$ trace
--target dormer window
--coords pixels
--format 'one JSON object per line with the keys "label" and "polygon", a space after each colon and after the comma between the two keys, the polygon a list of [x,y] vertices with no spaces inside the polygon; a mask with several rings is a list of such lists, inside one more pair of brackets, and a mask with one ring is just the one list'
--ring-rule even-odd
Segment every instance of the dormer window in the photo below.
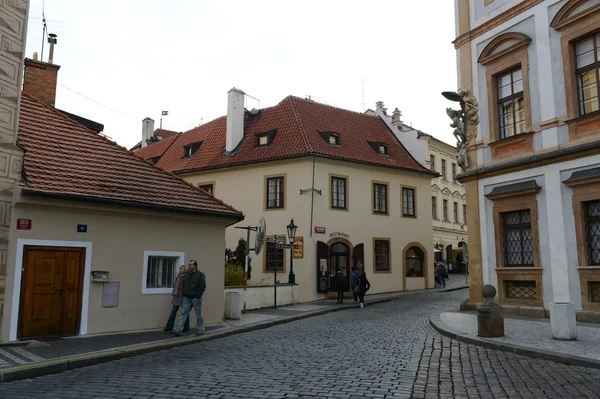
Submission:
{"label": "dormer window", "polygon": [[183,158],[191,157],[192,156],[196,154],[202,143],[201,140],[200,142],[192,143],[188,145],[184,146],[184,154]]}
{"label": "dormer window", "polygon": [[255,147],[265,147],[270,145],[274,139],[276,132],[276,130],[270,130],[272,131],[257,134],[256,137],[256,142]]}
{"label": "dormer window", "polygon": [[337,133],[332,132],[328,131],[323,131],[325,132],[319,132],[322,137],[325,141],[327,143],[331,146],[340,146],[340,135]]}
{"label": "dormer window", "polygon": [[375,152],[379,153],[379,154],[388,156],[389,154],[388,149],[388,145],[383,143],[372,142],[368,142]]}

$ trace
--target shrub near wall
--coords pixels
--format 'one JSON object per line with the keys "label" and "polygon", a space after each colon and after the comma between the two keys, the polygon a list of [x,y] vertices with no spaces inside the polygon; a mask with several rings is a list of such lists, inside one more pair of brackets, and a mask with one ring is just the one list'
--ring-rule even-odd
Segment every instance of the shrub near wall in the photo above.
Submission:
{"label": "shrub near wall", "polygon": [[244,276],[244,272],[243,268],[237,265],[233,264],[225,264],[225,279],[224,283],[225,287],[238,287],[243,285]]}

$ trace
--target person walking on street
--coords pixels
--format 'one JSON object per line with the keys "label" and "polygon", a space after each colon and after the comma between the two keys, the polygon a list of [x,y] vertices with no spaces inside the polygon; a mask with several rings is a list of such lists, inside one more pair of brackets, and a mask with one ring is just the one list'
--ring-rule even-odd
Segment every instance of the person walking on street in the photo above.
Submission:
{"label": "person walking on street", "polygon": [[339,267],[338,269],[337,267],[335,279],[336,277],[337,293],[337,303],[343,303],[343,298],[345,287],[345,276],[341,271]]}
{"label": "person walking on street", "polygon": [[359,281],[359,277],[360,277],[359,273],[356,267],[352,267],[352,283],[351,287],[353,295],[354,303],[358,302]]}
{"label": "person walking on street", "polygon": [[360,304],[360,305],[361,310],[364,306],[364,297],[370,288],[370,283],[367,278],[365,273],[364,271],[360,274],[359,281],[359,293],[358,293]]}
{"label": "person walking on street", "polygon": [[[177,313],[179,308],[183,306],[183,299],[182,280],[187,270],[187,266],[183,265],[180,267],[179,274],[175,277],[174,287],[172,293],[172,310],[167,322],[166,326],[163,331],[170,331],[173,329]],[[182,332],[189,332],[189,317],[185,322]]]}
{"label": "person walking on street", "polygon": [[180,318],[178,328],[171,330],[171,333],[175,335],[180,336],[186,320],[188,320],[192,307],[194,308],[197,319],[197,331],[196,335],[204,335],[204,325],[201,308],[203,294],[206,288],[206,279],[205,274],[197,270],[197,262],[191,259],[188,263],[188,273],[185,274],[182,279],[183,307],[183,312]]}
{"label": "person walking on street", "polygon": [[446,268],[444,264],[440,262],[438,265],[437,269],[439,280],[439,287],[441,288],[445,288],[446,286],[446,281],[445,281],[448,277],[448,273]]}

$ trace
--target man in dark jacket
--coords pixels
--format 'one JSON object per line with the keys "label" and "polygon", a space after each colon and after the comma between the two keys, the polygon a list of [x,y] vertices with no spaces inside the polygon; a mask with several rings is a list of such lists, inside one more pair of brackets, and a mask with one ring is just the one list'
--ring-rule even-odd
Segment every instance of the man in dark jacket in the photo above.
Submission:
{"label": "man in dark jacket", "polygon": [[190,260],[188,264],[188,273],[185,274],[182,280],[183,306],[183,311],[180,317],[178,328],[170,331],[175,335],[180,336],[183,327],[190,314],[192,307],[194,308],[197,318],[197,331],[196,335],[204,335],[204,326],[201,308],[202,300],[202,296],[206,288],[206,279],[205,274],[197,270],[197,262],[194,260]]}

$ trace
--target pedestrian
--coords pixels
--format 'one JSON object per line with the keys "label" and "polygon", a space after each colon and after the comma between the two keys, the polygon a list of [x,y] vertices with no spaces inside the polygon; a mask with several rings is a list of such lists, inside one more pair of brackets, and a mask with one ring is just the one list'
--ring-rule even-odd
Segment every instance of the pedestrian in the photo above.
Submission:
{"label": "pedestrian", "polygon": [[441,288],[445,288],[446,286],[446,281],[445,281],[448,277],[448,273],[446,268],[444,264],[440,262],[438,265],[437,269],[439,282],[439,287]]}
{"label": "pedestrian", "polygon": [[[172,310],[167,322],[166,326],[163,331],[170,331],[173,329],[177,313],[179,308],[183,306],[183,300],[182,279],[185,274],[187,270],[186,265],[182,265],[179,270],[179,274],[176,276],[172,293]],[[189,332],[189,317],[185,322],[182,332]]]}
{"label": "pedestrian", "polygon": [[198,263],[194,260],[190,260],[188,263],[188,272],[183,276],[182,281],[183,307],[183,311],[180,317],[178,328],[171,330],[171,333],[175,335],[180,336],[185,323],[189,319],[189,315],[193,306],[197,319],[197,331],[196,335],[204,335],[204,325],[201,308],[203,294],[206,288],[206,275],[197,269]]}
{"label": "pedestrian", "polygon": [[345,283],[346,279],[344,274],[341,272],[340,268],[337,268],[335,277],[337,288],[337,303],[343,303],[343,297],[345,289]]}
{"label": "pedestrian", "polygon": [[352,267],[352,291],[353,295],[354,303],[358,302],[359,281],[360,274],[359,273],[356,267]]}
{"label": "pedestrian", "polygon": [[359,293],[358,293],[360,304],[360,306],[361,310],[364,306],[364,298],[365,294],[369,291],[370,287],[370,283],[367,278],[365,273],[364,271],[360,274],[359,281]]}

